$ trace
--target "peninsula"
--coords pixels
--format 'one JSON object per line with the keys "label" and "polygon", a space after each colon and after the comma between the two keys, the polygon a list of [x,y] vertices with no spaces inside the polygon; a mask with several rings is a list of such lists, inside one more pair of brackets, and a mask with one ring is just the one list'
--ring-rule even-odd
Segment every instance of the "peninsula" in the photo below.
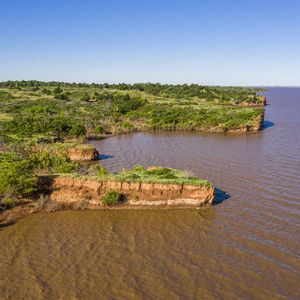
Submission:
{"label": "peninsula", "polygon": [[90,138],[103,138],[115,134],[155,130],[187,130],[226,133],[236,133],[257,132],[263,128],[265,97],[257,95],[255,89],[234,87],[221,87],[192,85],[168,85],[148,83],[142,84],[97,84],[27,81],[0,82],[0,207],[2,211],[18,206],[23,211],[37,211],[48,206],[51,210],[64,207],[74,208],[139,207],[195,207],[212,205],[214,197],[214,188],[208,181],[195,177],[187,171],[182,171],[160,167],[146,169],[140,166],[130,170],[124,170],[117,174],[110,174],[97,163],[83,164],[82,161],[96,161],[99,153],[90,145],[83,143]]}

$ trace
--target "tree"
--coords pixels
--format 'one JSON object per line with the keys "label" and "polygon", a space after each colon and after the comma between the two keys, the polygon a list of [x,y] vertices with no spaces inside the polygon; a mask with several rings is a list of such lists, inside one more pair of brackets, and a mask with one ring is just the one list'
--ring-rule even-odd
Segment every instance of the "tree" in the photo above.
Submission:
{"label": "tree", "polygon": [[60,88],[60,86],[58,86],[54,89],[53,93],[54,91],[54,94],[58,94],[64,91],[63,90],[63,89]]}
{"label": "tree", "polygon": [[57,93],[59,94],[55,94],[54,98],[58,100],[69,100],[68,95],[65,93]]}
{"label": "tree", "polygon": [[70,131],[70,134],[74,136],[77,136],[78,137],[86,134],[86,129],[84,125],[80,123],[75,123],[72,127]]}

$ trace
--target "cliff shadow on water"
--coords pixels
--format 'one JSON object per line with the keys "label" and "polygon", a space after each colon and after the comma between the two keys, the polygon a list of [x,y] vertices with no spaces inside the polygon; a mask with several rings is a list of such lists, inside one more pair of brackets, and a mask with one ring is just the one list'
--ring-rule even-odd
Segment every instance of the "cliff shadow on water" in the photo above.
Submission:
{"label": "cliff shadow on water", "polygon": [[275,124],[272,122],[268,120],[265,120],[263,123],[263,129],[267,129],[274,126]]}
{"label": "cliff shadow on water", "polygon": [[112,158],[114,158],[114,156],[106,154],[99,154],[97,158],[99,159],[97,160],[104,160]]}
{"label": "cliff shadow on water", "polygon": [[232,196],[226,192],[218,188],[215,188],[215,197],[213,205],[218,205],[229,199]]}

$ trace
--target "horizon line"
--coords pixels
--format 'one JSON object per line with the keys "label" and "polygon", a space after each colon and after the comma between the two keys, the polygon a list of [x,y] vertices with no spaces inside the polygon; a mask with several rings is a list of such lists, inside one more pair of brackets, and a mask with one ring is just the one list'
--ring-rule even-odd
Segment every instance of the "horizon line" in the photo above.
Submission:
{"label": "horizon line", "polygon": [[3,83],[11,81],[12,82],[24,82],[33,81],[47,83],[51,82],[64,83],[71,84],[75,83],[76,84],[86,84],[90,85],[95,84],[103,84],[116,85],[125,84],[129,85],[140,84],[151,84],[172,85],[190,85],[194,84],[202,86],[210,86],[231,87],[246,87],[253,88],[262,87],[260,88],[268,87],[272,87],[293,88],[300,88],[300,84],[298,85],[289,85],[273,84],[269,85],[249,84],[251,85],[245,84],[238,85],[236,84],[204,84],[193,82],[183,82],[179,83],[161,82],[148,81],[126,82],[120,82],[122,81],[116,82],[109,81],[105,82],[89,81],[88,82],[82,81],[69,81],[53,80],[45,81],[47,80],[27,79],[15,79],[13,80],[9,79],[7,80],[1,80],[0,83]]}

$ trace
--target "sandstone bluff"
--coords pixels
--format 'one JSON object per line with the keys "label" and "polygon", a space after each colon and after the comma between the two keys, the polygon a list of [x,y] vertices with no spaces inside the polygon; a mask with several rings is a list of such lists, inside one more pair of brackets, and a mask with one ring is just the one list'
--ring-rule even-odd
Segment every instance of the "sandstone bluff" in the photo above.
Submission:
{"label": "sandstone bluff", "polygon": [[141,183],[134,182],[103,181],[96,179],[87,179],[67,177],[58,177],[53,180],[52,186],[54,190],[50,196],[52,200],[60,204],[66,205],[77,206],[81,203],[85,204],[87,208],[95,209],[104,207],[101,201],[102,197],[109,191],[116,191],[122,194],[126,199],[123,205],[128,207],[197,207],[209,205],[213,204],[215,188],[211,187],[207,187],[194,185],[180,184]]}

